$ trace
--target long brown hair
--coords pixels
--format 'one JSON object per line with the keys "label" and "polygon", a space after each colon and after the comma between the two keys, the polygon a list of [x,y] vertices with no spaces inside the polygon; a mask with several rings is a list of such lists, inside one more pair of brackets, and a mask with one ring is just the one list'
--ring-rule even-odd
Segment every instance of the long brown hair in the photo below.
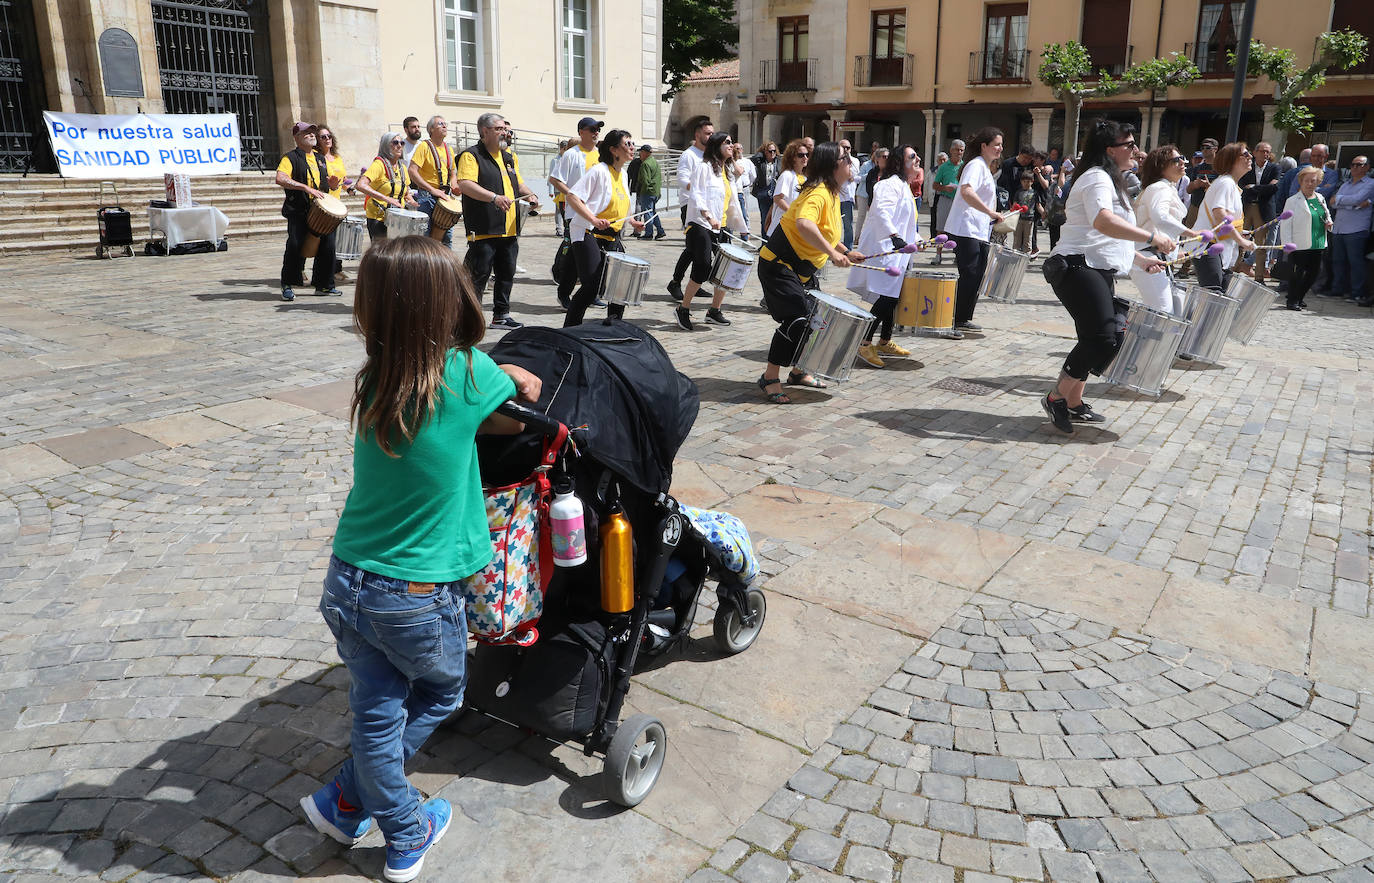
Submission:
{"label": "long brown hair", "polygon": [[1166,144],[1157,147],[1150,151],[1141,166],[1140,177],[1142,188],[1147,187],[1165,177],[1164,173],[1173,163],[1172,155],[1179,152],[1174,144]]}
{"label": "long brown hair", "polygon": [[472,377],[470,348],[483,339],[486,328],[484,314],[467,272],[457,254],[429,237],[408,236],[378,240],[362,257],[355,290],[354,327],[364,340],[367,360],[356,375],[350,414],[365,442],[374,440],[390,456],[396,456],[392,446],[400,439],[410,442],[433,413],[444,385],[444,374],[450,349],[463,350],[468,366],[468,380]]}
{"label": "long brown hair", "polygon": [[798,152],[806,147],[804,140],[800,139],[794,139],[787,144],[782,158],[781,167],[781,171],[793,171]]}

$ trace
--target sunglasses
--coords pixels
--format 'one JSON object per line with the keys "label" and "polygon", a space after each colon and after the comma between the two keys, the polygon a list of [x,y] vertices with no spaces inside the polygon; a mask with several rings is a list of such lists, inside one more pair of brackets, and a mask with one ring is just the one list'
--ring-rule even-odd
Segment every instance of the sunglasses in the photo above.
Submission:
{"label": "sunglasses", "polygon": [[1180,156],[1176,156],[1170,159],[1170,163],[1173,164],[1182,165],[1186,163],[1185,157]]}
{"label": "sunglasses", "polygon": [[795,155],[802,158],[809,157],[810,154],[806,152],[797,152]]}
{"label": "sunglasses", "polygon": [[317,135],[317,137],[324,140],[332,140],[332,135],[327,133],[321,133]]}
{"label": "sunglasses", "polygon": [[1117,147],[1127,147],[1132,148],[1136,147],[1136,143],[1134,139],[1124,142],[1117,143],[1110,146]]}
{"label": "sunglasses", "polygon": [[1364,166],[1368,165],[1368,162],[1364,161],[1354,161],[1351,166]]}
{"label": "sunglasses", "polygon": [[393,146],[404,146],[405,141],[402,139],[396,139],[389,142]]}

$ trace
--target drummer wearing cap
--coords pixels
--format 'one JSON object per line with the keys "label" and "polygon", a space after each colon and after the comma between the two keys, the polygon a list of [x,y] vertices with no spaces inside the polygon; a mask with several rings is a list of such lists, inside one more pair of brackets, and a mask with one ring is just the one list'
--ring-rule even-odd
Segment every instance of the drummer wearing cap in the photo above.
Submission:
{"label": "drummer wearing cap", "polygon": [[[324,158],[316,152],[317,127],[307,122],[295,122],[291,131],[296,146],[283,156],[277,168],[275,183],[286,191],[281,213],[287,222],[287,236],[280,279],[281,299],[292,302],[295,296],[292,286],[303,280],[305,258],[302,254],[302,246],[307,235],[312,235],[307,222],[311,201],[325,196],[325,191],[336,187],[338,182],[329,176]],[[311,283],[318,295],[338,295],[342,293],[334,285],[335,236],[332,232],[322,237],[313,261]]]}
{"label": "drummer wearing cap", "polygon": [[[843,268],[863,259],[862,253],[845,248],[841,242],[843,230],[839,205],[839,192],[853,170],[849,163],[840,163],[840,149],[833,141],[816,146],[811,153],[806,181],[759,253],[758,276],[770,315],[779,324],[771,340],[765,372],[756,382],[773,404],[791,404],[791,400],[782,389],[781,367],[794,364],[809,333],[809,309],[804,284],[829,260]],[[787,383],[819,389],[826,386],[806,372],[791,370]]]}
{"label": "drummer wearing cap", "polygon": [[464,261],[480,298],[494,270],[492,328],[517,329],[523,325],[510,316],[510,297],[517,265],[518,241],[516,198],[523,198],[536,206],[539,200],[521,178],[518,159],[509,149],[510,129],[505,119],[498,113],[484,113],[477,120],[479,141],[459,154],[456,179],[463,201],[463,218],[469,245]]}
{"label": "drummer wearing cap", "polygon": [[[455,177],[455,158],[446,141],[448,125],[444,118],[436,115],[430,118],[426,127],[430,139],[417,147],[412,155],[408,170],[420,209],[427,215],[432,216],[437,202],[452,195]],[[442,240],[445,246],[451,246],[452,229],[446,231]]]}
{"label": "drummer wearing cap", "polygon": [[[597,141],[604,122],[585,116],[578,122],[578,140],[573,147],[564,152],[555,163],[548,179],[551,186],[566,200],[568,194],[586,172],[596,165],[599,159]],[[570,306],[572,292],[578,281],[577,274],[573,268],[573,263],[570,259],[565,265],[566,269],[558,279],[557,300],[565,310]],[[567,224],[566,229],[570,234],[573,218],[570,211],[565,209]]]}

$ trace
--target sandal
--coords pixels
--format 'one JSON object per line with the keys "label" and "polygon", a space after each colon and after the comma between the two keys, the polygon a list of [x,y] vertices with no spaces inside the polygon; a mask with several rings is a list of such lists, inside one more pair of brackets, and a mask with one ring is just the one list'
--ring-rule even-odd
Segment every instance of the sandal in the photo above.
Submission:
{"label": "sandal", "polygon": [[803,372],[794,371],[789,372],[787,384],[811,388],[820,389],[827,388],[827,385],[817,380],[810,375]]}
{"label": "sandal", "polygon": [[[757,381],[758,385],[764,392],[770,402],[774,404],[792,404],[791,400],[789,396],[781,390],[782,383],[781,379],[770,379],[762,376]],[[768,387],[775,384],[779,385],[780,389],[775,393],[768,393]]]}

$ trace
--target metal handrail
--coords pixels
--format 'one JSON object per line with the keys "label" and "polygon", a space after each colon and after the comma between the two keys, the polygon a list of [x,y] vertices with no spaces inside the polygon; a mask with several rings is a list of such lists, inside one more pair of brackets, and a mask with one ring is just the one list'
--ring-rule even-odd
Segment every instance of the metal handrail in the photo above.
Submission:
{"label": "metal handrail", "polygon": [[[856,56],[854,60],[853,83],[856,88],[881,87],[910,87],[913,82],[914,56],[910,54],[891,56],[882,56],[866,55]],[[882,63],[887,61],[890,66],[895,68],[898,61],[902,64],[899,73],[893,78]]]}

